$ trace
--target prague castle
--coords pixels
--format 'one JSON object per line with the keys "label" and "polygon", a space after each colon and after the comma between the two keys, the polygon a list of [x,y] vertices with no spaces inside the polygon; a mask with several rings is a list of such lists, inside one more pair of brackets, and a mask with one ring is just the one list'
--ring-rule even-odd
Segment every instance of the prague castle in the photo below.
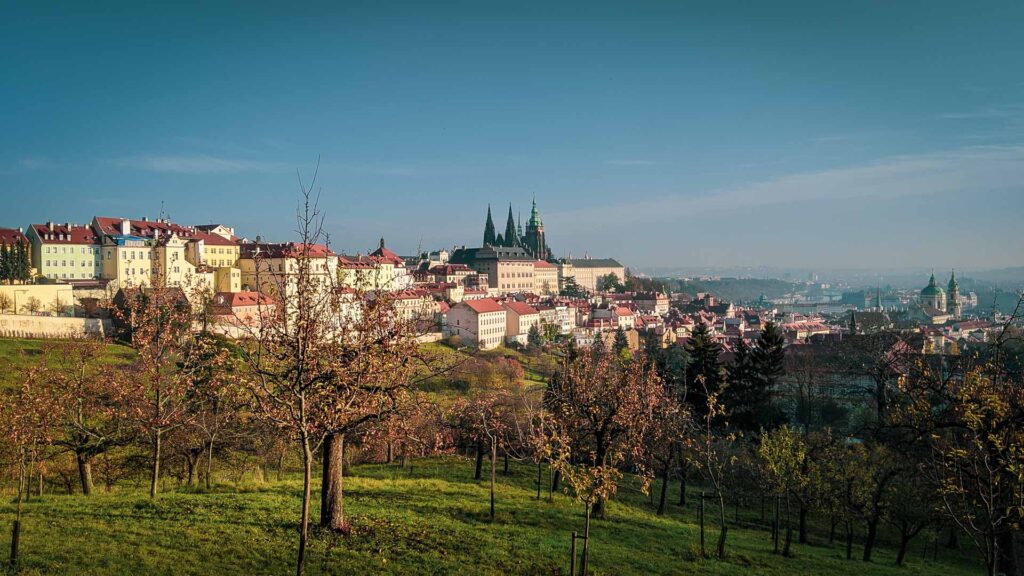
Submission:
{"label": "prague castle", "polygon": [[527,224],[524,235],[521,220],[517,224],[514,218],[511,203],[509,207],[508,216],[504,233],[496,233],[490,207],[488,206],[483,238],[483,247],[520,247],[530,256],[537,260],[547,261],[551,259],[551,251],[546,243],[544,226],[538,211],[535,197],[532,204],[530,219]]}

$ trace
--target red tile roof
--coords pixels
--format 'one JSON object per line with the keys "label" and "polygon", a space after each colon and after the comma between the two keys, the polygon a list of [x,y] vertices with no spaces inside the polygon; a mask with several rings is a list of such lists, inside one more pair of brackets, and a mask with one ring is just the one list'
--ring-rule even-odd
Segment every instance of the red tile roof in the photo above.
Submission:
{"label": "red tile roof", "polygon": [[550,262],[539,260],[534,263],[534,268],[551,269],[555,269],[558,267]]}
{"label": "red tile roof", "polygon": [[100,237],[96,235],[94,231],[90,226],[84,225],[73,225],[69,228],[63,224],[53,224],[53,230],[51,231],[48,224],[33,224],[29,227],[34,231],[36,236],[44,243],[53,244],[87,244],[92,245],[101,243]]}
{"label": "red tile roof", "polygon": [[252,258],[256,253],[260,253],[263,257],[276,258],[297,258],[307,255],[311,258],[323,258],[336,256],[325,244],[312,244],[306,245],[299,243],[288,242],[290,243],[249,243],[241,245],[243,257]]}
{"label": "red tile roof", "polygon": [[538,310],[525,303],[516,301],[509,301],[505,303],[505,307],[520,316],[527,315],[532,315],[539,314]]}
{"label": "red tile roof", "polygon": [[[129,234],[140,237],[151,238],[157,235],[166,236],[173,233],[187,240],[201,240],[208,245],[235,246],[236,242],[211,233],[200,230],[195,227],[179,225],[165,220],[129,220]],[[118,236],[122,234],[121,223],[123,219],[107,217],[96,217],[95,221],[103,234],[110,236]]]}
{"label": "red tile roof", "polygon": [[0,244],[12,244],[23,243],[27,245],[28,241],[25,235],[19,229],[0,228]]}
{"label": "red tile roof", "polygon": [[485,313],[500,312],[504,311],[502,305],[493,299],[488,298],[468,300],[462,302],[478,314]]}

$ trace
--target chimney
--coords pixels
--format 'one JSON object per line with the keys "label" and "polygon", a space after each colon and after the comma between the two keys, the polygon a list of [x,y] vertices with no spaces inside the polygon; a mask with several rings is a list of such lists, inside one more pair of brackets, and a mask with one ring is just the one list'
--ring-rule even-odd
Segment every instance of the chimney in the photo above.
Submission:
{"label": "chimney", "polygon": [[142,219],[143,222],[148,222],[148,216],[143,216]]}
{"label": "chimney", "polygon": [[67,222],[65,224],[65,228],[68,230],[70,230],[72,227],[71,223]]}
{"label": "chimney", "polygon": [[55,231],[54,230],[54,224],[52,221],[48,221],[47,224],[48,230],[51,232]]}
{"label": "chimney", "polygon": [[121,235],[129,235],[131,231],[131,225],[129,219],[122,219],[120,223],[120,231]]}

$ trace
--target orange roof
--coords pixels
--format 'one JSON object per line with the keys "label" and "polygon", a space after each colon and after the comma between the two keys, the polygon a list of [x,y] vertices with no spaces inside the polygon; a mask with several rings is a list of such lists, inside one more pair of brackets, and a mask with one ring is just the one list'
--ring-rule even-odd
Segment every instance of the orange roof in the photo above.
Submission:
{"label": "orange roof", "polygon": [[483,313],[502,312],[504,309],[501,304],[493,299],[487,298],[482,299],[469,300],[461,302],[478,314]]}
{"label": "orange roof", "polygon": [[516,301],[509,301],[505,303],[505,307],[520,316],[525,315],[540,314],[537,310],[531,306],[525,303]]}
{"label": "orange roof", "polygon": [[534,263],[534,268],[545,268],[552,269],[557,268],[557,266],[549,262],[541,260],[539,260]]}
{"label": "orange roof", "polygon": [[271,299],[255,291],[245,291],[241,292],[219,292],[214,295],[214,304],[218,306],[222,306],[234,308],[244,306],[267,305],[272,303]]}

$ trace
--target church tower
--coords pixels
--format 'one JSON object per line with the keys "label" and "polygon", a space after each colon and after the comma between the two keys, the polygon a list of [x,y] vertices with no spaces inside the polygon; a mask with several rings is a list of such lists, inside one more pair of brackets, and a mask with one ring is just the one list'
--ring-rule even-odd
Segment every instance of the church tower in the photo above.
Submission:
{"label": "church tower", "polygon": [[483,246],[492,246],[496,244],[495,227],[492,218],[490,206],[488,205],[487,215],[486,220],[483,241]]}
{"label": "church tower", "polygon": [[509,206],[508,217],[503,238],[504,242],[504,246],[511,247],[519,246],[520,242],[516,231],[516,227],[511,204]]}
{"label": "church tower", "polygon": [[927,306],[943,312],[946,312],[946,295],[942,288],[938,286],[933,272],[928,284],[921,292],[920,297],[920,301],[923,306]]}
{"label": "church tower", "polygon": [[533,256],[539,260],[547,260],[550,255],[545,238],[544,227],[536,205],[536,200],[534,196],[531,212],[531,215],[526,228],[525,239],[526,248],[530,251]]}
{"label": "church tower", "polygon": [[948,284],[947,299],[946,310],[953,315],[954,319],[959,319],[961,316],[962,308],[960,300],[960,295],[958,283],[955,277],[955,270],[953,270]]}

